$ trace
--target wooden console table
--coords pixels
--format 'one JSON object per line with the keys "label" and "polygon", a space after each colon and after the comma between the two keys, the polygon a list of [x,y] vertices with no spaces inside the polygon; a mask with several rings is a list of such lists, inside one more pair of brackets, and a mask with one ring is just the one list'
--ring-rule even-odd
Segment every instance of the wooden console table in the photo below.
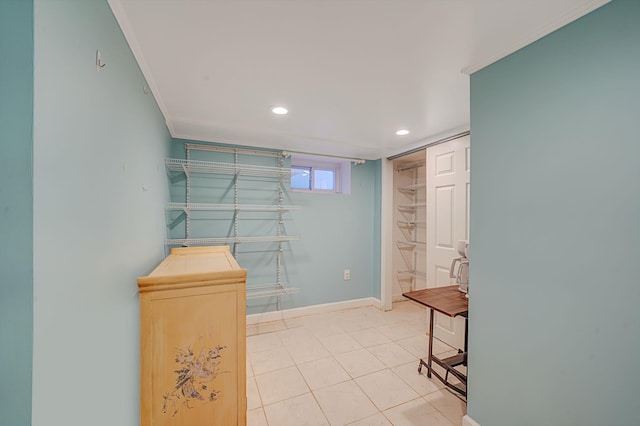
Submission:
{"label": "wooden console table", "polygon": [[[458,354],[441,360],[433,354],[433,344],[434,310],[450,317],[463,316],[466,320],[468,313],[468,299],[465,293],[460,292],[457,285],[449,286],[426,289],[403,293],[403,296],[420,304],[430,309],[429,326],[428,355],[426,363],[422,358],[419,362],[418,370],[420,374],[423,366],[427,367],[427,377],[434,375],[449,388],[466,397],[467,376],[453,367],[467,364],[467,348],[468,320],[465,321],[465,330],[464,351],[459,350]],[[432,363],[436,363],[446,371],[444,377],[432,368]],[[449,374],[454,375],[465,387],[449,382]]]}

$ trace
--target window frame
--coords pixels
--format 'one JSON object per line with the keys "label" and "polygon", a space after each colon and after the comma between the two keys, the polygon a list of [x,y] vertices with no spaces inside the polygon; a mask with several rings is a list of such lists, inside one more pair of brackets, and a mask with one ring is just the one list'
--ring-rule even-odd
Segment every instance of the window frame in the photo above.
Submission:
{"label": "window frame", "polygon": [[[291,155],[291,169],[310,169],[310,189],[302,188],[295,188],[290,186],[291,191],[296,192],[334,194],[350,194],[350,169],[351,165],[350,161],[341,159],[331,160],[316,158],[309,156]],[[315,170],[328,171],[333,172],[334,180],[334,190],[316,188],[315,183]],[[349,183],[348,187],[345,186],[345,181]]]}
{"label": "window frame", "polygon": [[[290,189],[293,191],[307,192],[313,190],[313,169],[311,166],[295,165],[291,164],[291,170],[292,170],[290,182]],[[309,176],[308,181],[309,179],[309,188],[295,187],[291,184],[293,177],[293,169],[299,170],[308,171]]]}

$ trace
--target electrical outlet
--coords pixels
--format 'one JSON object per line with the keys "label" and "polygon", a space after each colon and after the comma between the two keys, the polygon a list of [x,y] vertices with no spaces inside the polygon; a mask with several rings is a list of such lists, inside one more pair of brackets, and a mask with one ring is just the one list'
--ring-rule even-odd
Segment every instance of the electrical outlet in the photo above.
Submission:
{"label": "electrical outlet", "polygon": [[346,280],[350,280],[350,271],[349,269],[345,269],[344,272],[344,278],[345,282]]}

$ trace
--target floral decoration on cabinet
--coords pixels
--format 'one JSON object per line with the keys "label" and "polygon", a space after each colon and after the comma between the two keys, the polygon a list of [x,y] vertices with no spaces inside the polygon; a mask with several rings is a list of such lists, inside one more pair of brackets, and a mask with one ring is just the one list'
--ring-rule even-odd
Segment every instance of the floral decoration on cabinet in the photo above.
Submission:
{"label": "floral decoration on cabinet", "polygon": [[174,371],[177,375],[175,387],[171,391],[164,394],[163,413],[170,413],[173,417],[179,412],[180,408],[185,407],[189,409],[193,408],[198,402],[209,403],[217,399],[222,391],[211,388],[211,383],[219,374],[228,373],[228,371],[220,371],[219,367],[221,363],[221,352],[227,347],[218,345],[212,349],[202,348],[197,356],[190,346],[187,350],[179,349],[174,362],[180,365],[179,369]]}

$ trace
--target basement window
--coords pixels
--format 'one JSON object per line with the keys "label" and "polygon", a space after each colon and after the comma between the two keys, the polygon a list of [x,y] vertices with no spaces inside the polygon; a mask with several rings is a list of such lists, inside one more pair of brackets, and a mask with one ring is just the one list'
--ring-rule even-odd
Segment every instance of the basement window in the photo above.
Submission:
{"label": "basement window", "polygon": [[306,156],[293,155],[291,158],[291,190],[302,192],[333,193],[350,194],[350,179],[351,165],[349,160],[329,159]]}

